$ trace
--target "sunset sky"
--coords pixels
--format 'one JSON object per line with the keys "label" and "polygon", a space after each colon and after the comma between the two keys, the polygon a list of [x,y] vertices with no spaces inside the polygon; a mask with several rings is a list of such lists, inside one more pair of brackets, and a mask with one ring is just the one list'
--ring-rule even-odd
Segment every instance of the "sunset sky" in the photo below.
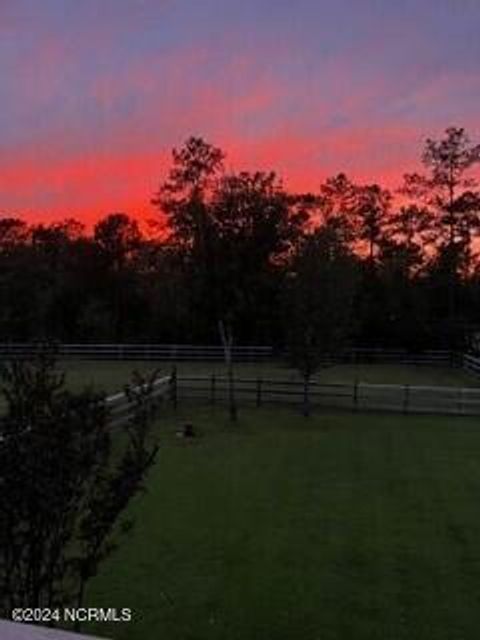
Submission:
{"label": "sunset sky", "polygon": [[425,136],[438,137],[448,125],[465,126],[475,140],[480,135],[480,2],[476,0],[229,0],[0,0],[0,214],[21,216],[30,221],[53,221],[72,215],[86,222],[117,210],[144,217],[154,212],[148,202],[167,168],[171,147],[178,146],[190,135],[200,135],[227,152],[227,165],[236,169],[275,169],[291,189],[316,189],[324,177],[343,170],[359,181],[380,180],[392,188],[400,183],[403,172],[415,169]]}

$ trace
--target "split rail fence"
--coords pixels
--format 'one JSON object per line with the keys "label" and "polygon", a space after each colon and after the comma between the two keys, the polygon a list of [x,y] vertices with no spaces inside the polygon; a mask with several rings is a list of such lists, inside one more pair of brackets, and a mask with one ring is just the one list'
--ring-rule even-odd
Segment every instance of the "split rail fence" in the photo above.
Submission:
{"label": "split rail fence", "polygon": [[[122,391],[109,396],[105,400],[109,413],[109,426],[115,428],[124,425],[133,416],[135,409],[135,403],[130,400],[126,392]],[[168,375],[156,379],[153,384],[152,392],[147,401],[157,407],[160,403],[164,403],[172,398],[172,376]],[[9,435],[0,434],[0,444]],[[24,432],[28,432],[31,428],[27,427]],[[3,418],[0,414],[0,423]],[[133,390],[138,390],[138,387]]]}
{"label": "split rail fence", "polygon": [[[55,347],[55,352],[58,357],[68,359],[99,360],[127,360],[175,362],[193,362],[197,361],[208,362],[223,361],[224,351],[221,345],[160,344],[84,344],[59,343]],[[412,353],[402,349],[364,348],[347,348],[337,355],[323,359],[325,364],[350,363],[383,363],[422,366],[443,366],[462,367],[472,372],[480,374],[480,360],[472,355],[446,350],[428,350],[418,353]],[[286,354],[269,346],[260,345],[247,346],[237,345],[232,348],[233,361],[255,363],[286,359]],[[32,343],[0,343],[0,359],[19,358],[29,358],[42,350],[43,345]]]}
{"label": "split rail fence", "polygon": [[[220,361],[224,359],[224,349],[219,345],[159,344],[64,344],[60,343],[56,345],[56,354],[62,358],[94,360],[148,360],[174,362],[191,361]],[[348,348],[334,357],[325,358],[325,363],[391,363],[436,366],[453,366],[458,362],[459,354],[446,350],[430,350],[415,354],[401,349],[361,348]],[[287,354],[275,350],[270,346],[245,346],[237,345],[232,348],[233,359],[238,362],[260,362],[285,358]],[[26,343],[0,343],[0,359],[32,357],[42,349],[42,344]]]}
{"label": "split rail fence", "polygon": [[470,354],[465,353],[461,354],[459,366],[466,371],[476,376],[480,376],[480,357],[477,357]]}
{"label": "split rail fence", "polygon": [[[92,360],[146,360],[171,362],[194,361],[220,361],[224,359],[224,351],[222,346],[218,345],[201,346],[184,344],[180,345],[174,344],[59,344],[55,346],[55,354],[61,358]],[[273,347],[265,346],[233,346],[232,351],[233,359],[238,362],[256,362],[273,359]],[[0,359],[17,358],[27,358],[39,352],[44,348],[41,344],[23,343],[0,343]]]}
{"label": "split rail fence", "polygon": [[[480,388],[465,388],[384,384],[370,384],[358,382],[350,384],[310,382],[305,389],[303,381],[292,381],[267,379],[237,378],[234,382],[234,394],[239,407],[278,405],[302,407],[306,397],[311,409],[326,408],[353,411],[383,411],[408,414],[416,414],[421,413],[443,415],[473,416],[480,415]],[[178,376],[176,380],[176,399],[178,403],[187,402],[211,404],[210,405],[229,403],[229,386],[228,377],[210,376]]]}
{"label": "split rail fence", "polygon": [[[110,411],[110,422],[111,426],[119,426],[126,423],[132,415],[135,407],[128,397],[127,393],[124,391],[106,397],[106,404]],[[148,401],[157,403],[161,401],[171,398],[172,377],[168,375],[156,379],[153,384],[152,393]]]}
{"label": "split rail fence", "polygon": [[[467,388],[362,383],[346,384],[311,381],[306,391],[310,407],[336,408],[357,411],[391,411],[403,413],[422,413],[460,415],[480,415],[480,388]],[[173,363],[187,361],[219,361],[223,359],[222,346],[168,345],[64,344],[57,347],[59,357],[98,360],[153,360]],[[401,350],[371,349],[356,348],[347,350],[329,363],[382,363],[435,366],[450,366],[460,368],[476,376],[480,376],[480,358],[471,354],[437,350],[414,354]],[[154,399],[170,398],[174,404],[185,399],[215,404],[228,401],[228,380],[221,376],[186,376],[177,377],[165,376],[157,380],[154,392]],[[261,405],[276,404],[301,406],[304,401],[305,389],[302,381],[262,378],[239,378],[235,379],[235,394],[239,404]],[[238,362],[267,362],[282,357],[269,346],[236,346],[232,357]],[[132,413],[132,405],[125,393],[121,392],[107,398],[114,424],[125,422]],[[41,346],[27,343],[0,343],[0,359],[28,357],[38,352]]]}

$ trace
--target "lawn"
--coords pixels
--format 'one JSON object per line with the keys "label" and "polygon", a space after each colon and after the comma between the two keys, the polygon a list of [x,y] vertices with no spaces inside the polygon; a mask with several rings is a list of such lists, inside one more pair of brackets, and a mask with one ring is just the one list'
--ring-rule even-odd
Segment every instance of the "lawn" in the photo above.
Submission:
{"label": "lawn", "polygon": [[[476,387],[480,385],[480,380],[462,370],[445,367],[433,367],[402,365],[374,364],[350,365],[346,364],[329,367],[320,370],[315,379],[325,382],[353,383],[356,379],[360,382],[467,387]],[[76,389],[82,388],[85,384],[92,384],[108,392],[117,391],[129,378],[134,368],[145,373],[153,370],[157,367],[163,375],[171,372],[173,366],[168,363],[153,363],[146,361],[96,361],[69,360],[58,363],[66,371],[69,387]],[[298,372],[282,363],[262,363],[256,364],[240,363],[235,366],[235,376],[246,378],[277,378],[294,380],[299,378]],[[220,362],[205,363],[187,362],[176,365],[180,376],[196,375],[225,374],[225,365]]]}
{"label": "lawn", "polygon": [[[90,586],[87,597],[89,606],[130,607],[134,609],[134,622],[92,626],[89,631],[118,640],[146,640],[165,637],[171,640],[210,640],[271,638],[276,640],[477,639],[480,604],[480,426],[475,419],[319,414],[305,420],[290,410],[242,410],[239,426],[230,427],[221,410],[187,410],[183,415],[162,417],[158,426],[163,445],[148,482],[148,491],[131,506],[138,525]],[[203,436],[189,446],[174,437],[175,427],[191,417]]]}

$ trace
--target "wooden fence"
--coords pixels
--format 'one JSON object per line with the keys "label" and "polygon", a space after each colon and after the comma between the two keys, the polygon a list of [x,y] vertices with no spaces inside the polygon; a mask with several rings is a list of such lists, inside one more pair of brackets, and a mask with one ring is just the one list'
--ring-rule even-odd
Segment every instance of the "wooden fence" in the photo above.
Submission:
{"label": "wooden fence", "polygon": [[[107,406],[110,410],[110,422],[112,426],[120,426],[129,420],[132,415],[134,408],[132,403],[125,392],[119,392],[106,398],[106,402]],[[172,394],[172,376],[168,375],[154,380],[152,394],[150,398],[153,401],[171,398]]]}
{"label": "wooden fence", "polygon": [[[359,382],[348,384],[311,381],[306,388],[301,380],[268,379],[260,378],[235,378],[234,383],[235,397],[239,406],[267,406],[276,405],[302,408],[306,397],[310,406],[314,410],[319,408],[336,409],[358,412],[381,411],[408,414],[425,414],[467,416],[480,416],[480,388],[469,388],[384,384],[370,384]],[[209,376],[180,376],[175,373],[156,379],[151,399],[155,402],[168,402],[175,408],[183,402],[212,405],[229,403],[229,378],[213,374]],[[110,410],[111,425],[115,427],[125,424],[132,415],[135,407],[124,391],[107,397],[106,402]]]}
{"label": "wooden fence", "polygon": [[[151,361],[175,363],[188,362],[218,362],[224,359],[223,349],[220,345],[158,344],[58,344],[55,348],[57,357],[64,359],[139,361]],[[480,376],[480,357],[470,354],[446,350],[430,350],[415,354],[402,349],[360,348],[356,347],[345,350],[334,357],[325,358],[323,365],[346,364],[400,364],[405,365],[461,368],[474,376]],[[237,362],[264,363],[287,359],[287,354],[275,351],[271,346],[233,346],[233,360]],[[31,357],[43,348],[41,344],[27,343],[0,343],[0,360]]]}
{"label": "wooden fence", "polygon": [[464,370],[473,375],[480,376],[480,358],[470,354],[465,353],[460,355],[460,365]]}
{"label": "wooden fence", "polygon": [[[110,413],[109,418],[109,425],[112,427],[118,427],[126,423],[132,416],[135,408],[133,403],[129,399],[126,392],[122,391],[114,394],[107,397],[105,401]],[[168,400],[175,398],[176,385],[172,386],[174,379],[169,375],[156,379],[153,384],[152,394],[149,399],[155,403]],[[5,440],[7,436],[0,434],[0,443]],[[25,432],[31,431],[29,427],[26,427]],[[4,419],[0,415],[0,420]]]}
{"label": "wooden fence", "polygon": [[[220,345],[158,344],[109,344],[57,344],[56,349],[57,355],[62,358],[93,360],[146,360],[171,362],[194,361],[212,362],[224,360],[224,351]],[[324,364],[349,363],[381,363],[435,366],[456,366],[458,357],[455,353],[447,350],[433,350],[413,353],[400,349],[362,348],[349,348],[334,356],[325,358]],[[286,359],[286,352],[276,351],[270,346],[234,346],[232,356],[236,362],[264,362],[276,359]],[[0,343],[0,359],[31,357],[41,349],[42,345],[30,343]]]}
{"label": "wooden fence", "polygon": [[363,348],[356,347],[346,350],[340,357],[341,361],[346,362],[360,363],[399,364],[422,366],[455,366],[456,359],[456,354],[449,350],[427,350],[422,352],[416,353],[401,349]]}
{"label": "wooden fence", "polygon": [[[308,385],[306,391],[310,407],[314,409],[320,407],[353,411],[388,411],[407,414],[414,413],[425,413],[443,415],[480,415],[480,388],[466,388],[381,384],[370,384],[357,382],[352,384],[329,384],[312,381]],[[239,405],[261,406],[268,405],[303,406],[305,389],[302,381],[256,378],[237,378],[234,383],[235,397]],[[212,375],[210,376],[178,376],[176,383],[176,395],[178,402],[187,401],[207,403],[211,405],[228,403],[228,378]]]}
{"label": "wooden fence", "polygon": [[[59,344],[55,346],[55,354],[62,358],[93,360],[146,360],[171,362],[192,361],[220,361],[224,359],[224,352],[222,346],[218,345],[209,346],[166,344]],[[232,355],[236,362],[255,362],[272,359],[274,350],[268,346],[234,346]],[[0,358],[25,358],[37,354],[44,348],[41,344],[23,343],[0,343]]]}

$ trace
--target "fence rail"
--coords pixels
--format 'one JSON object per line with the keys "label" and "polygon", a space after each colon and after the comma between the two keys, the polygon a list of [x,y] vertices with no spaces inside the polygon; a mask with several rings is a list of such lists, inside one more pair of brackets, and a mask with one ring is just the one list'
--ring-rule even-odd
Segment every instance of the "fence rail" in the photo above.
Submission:
{"label": "fence rail", "polygon": [[466,371],[474,375],[480,376],[480,358],[469,354],[465,353],[461,355],[461,367]]}
{"label": "fence rail", "polygon": [[[379,384],[356,382],[348,384],[311,381],[306,385],[300,380],[270,379],[260,378],[234,378],[235,399],[240,406],[263,406],[274,405],[302,407],[306,399],[311,409],[325,408],[359,412],[382,411],[407,414],[422,414],[465,416],[480,416],[480,388]],[[180,376],[175,373],[156,379],[151,400],[169,400],[175,409],[183,401],[213,405],[229,403],[229,378],[222,376]],[[133,414],[134,406],[125,392],[119,392],[105,398],[110,411],[110,424],[115,427],[126,423]]]}
{"label": "fence rail", "polygon": [[[219,362],[224,360],[224,352],[222,347],[218,345],[166,344],[75,344],[59,344],[55,347],[57,356],[64,359],[119,361],[151,361],[175,363],[188,362]],[[323,359],[323,365],[348,364],[395,364],[415,366],[446,367],[460,368],[474,376],[480,376],[480,357],[467,353],[445,350],[427,350],[420,353],[413,353],[400,349],[366,348],[356,347],[347,349],[335,356]],[[248,363],[265,363],[286,359],[288,354],[276,351],[270,346],[254,346],[234,346],[232,354],[234,361]],[[32,357],[43,349],[42,345],[31,343],[0,343],[0,360]]]}
{"label": "fence rail", "polygon": [[[104,400],[109,410],[109,418],[108,423],[110,427],[117,427],[123,425],[132,417],[135,408],[133,403],[130,401],[126,392],[122,391],[109,396]],[[168,375],[156,379],[153,383],[152,393],[148,400],[152,402],[158,402],[159,399],[167,399],[172,397],[172,376]],[[2,433],[0,428],[0,443],[10,436]],[[26,427],[23,432],[28,433],[32,427]],[[138,391],[138,386],[133,389]],[[0,422],[4,419],[1,415]]]}
{"label": "fence rail", "polygon": [[[64,343],[56,346],[58,356],[64,358],[95,360],[145,360],[175,362],[190,361],[220,361],[224,359],[224,351],[220,345],[160,344],[116,344],[112,343],[96,344]],[[362,348],[355,347],[347,349],[336,355],[324,358],[324,364],[349,363],[381,363],[435,366],[457,366],[458,355],[454,352],[446,350],[429,350],[418,353],[413,353],[400,349]],[[287,353],[276,351],[270,346],[239,346],[233,346],[233,358],[238,362],[259,362],[285,358]],[[37,353],[43,346],[33,343],[0,343],[0,359],[29,357]]]}
{"label": "fence rail", "polygon": [[[150,360],[176,362],[185,361],[219,361],[224,359],[223,347],[217,345],[209,346],[167,344],[59,344],[55,348],[58,357],[91,360]],[[254,362],[271,359],[273,355],[273,349],[268,346],[233,346],[233,358],[238,361]],[[30,343],[0,343],[0,358],[23,358],[30,357],[42,350],[43,346]]]}
{"label": "fence rail", "polygon": [[[129,420],[133,412],[133,406],[125,392],[119,392],[106,398],[106,402],[107,406],[110,410],[110,424],[113,426],[120,426]],[[155,380],[153,384],[152,394],[150,398],[153,402],[170,394],[172,377],[168,375]]]}
{"label": "fence rail", "polygon": [[[460,388],[450,387],[355,383],[351,384],[310,382],[306,387],[302,381],[256,378],[237,378],[234,382],[235,396],[240,406],[248,404],[258,406],[277,404],[302,406],[306,397],[311,408],[321,407],[354,411],[389,411],[397,413],[425,413],[441,415],[480,415],[480,388]],[[176,392],[179,402],[185,400],[205,402],[210,404],[227,403],[229,399],[229,385],[227,377],[212,376],[178,376],[176,383]]]}
{"label": "fence rail", "polygon": [[363,348],[351,348],[345,352],[343,358],[349,362],[370,363],[401,364],[420,366],[453,366],[455,356],[454,352],[447,350],[428,350],[418,353],[408,352],[407,350],[397,349]]}

